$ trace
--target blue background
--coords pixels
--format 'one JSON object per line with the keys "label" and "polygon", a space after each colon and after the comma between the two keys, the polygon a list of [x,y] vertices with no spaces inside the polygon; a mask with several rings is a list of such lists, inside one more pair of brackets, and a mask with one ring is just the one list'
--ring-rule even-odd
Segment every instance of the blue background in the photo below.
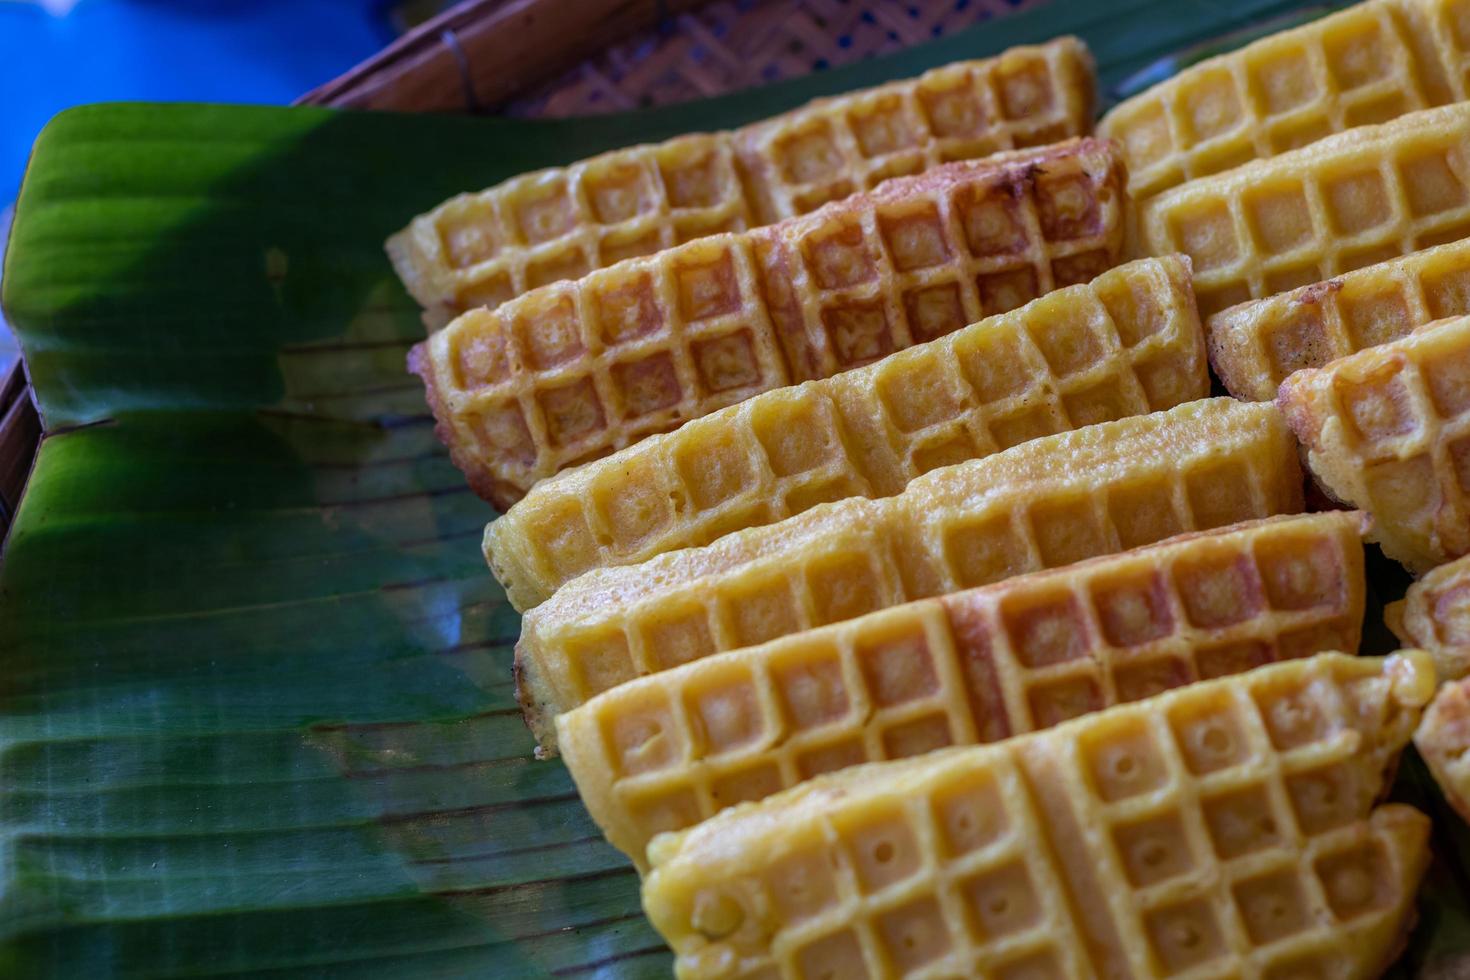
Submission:
{"label": "blue background", "polygon": [[61,16],[30,0],[0,0],[0,208],[14,199],[32,143],[44,124],[59,110],[82,103],[119,100],[186,100],[284,104],[355,65],[393,40],[385,0],[83,0]]}

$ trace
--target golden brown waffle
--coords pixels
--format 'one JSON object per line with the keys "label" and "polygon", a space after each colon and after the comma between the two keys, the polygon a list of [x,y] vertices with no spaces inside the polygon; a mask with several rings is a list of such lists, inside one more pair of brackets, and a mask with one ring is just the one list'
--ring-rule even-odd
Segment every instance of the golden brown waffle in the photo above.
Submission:
{"label": "golden brown waffle", "polygon": [[981,158],[1000,151],[1042,145],[1090,133],[1095,102],[1094,67],[1086,46],[1074,37],[1062,37],[1041,46],[1013,48],[991,59],[960,62],[934,69],[918,77],[834,98],[817,100],[797,110],[738,130],[734,135],[735,152],[751,196],[751,210],[762,224],[805,213],[894,176],[915,174],[947,161]]}
{"label": "golden brown waffle", "polygon": [[1230,53],[1207,59],[1113,108],[1099,123],[1098,135],[1119,140],[1129,166],[1129,193],[1140,202],[1187,180],[1218,173],[1254,159],[1274,156],[1352,127],[1383,122],[1415,110],[1467,99],[1464,61],[1469,40],[1449,7],[1462,0],[1372,0],[1292,30],[1276,33]]}
{"label": "golden brown waffle", "polygon": [[1209,318],[1206,326],[1212,366],[1228,390],[1237,397],[1255,400],[1274,400],[1281,382],[1295,370],[1324,366],[1331,361],[1366,348],[1401,338],[1416,328],[1436,320],[1470,314],[1470,240],[1438,246],[1347,273],[1285,293],[1231,307]]}
{"label": "golden brown waffle", "polygon": [[1425,713],[1414,738],[1415,744],[1447,800],[1465,820],[1470,821],[1470,677],[1443,685]]}
{"label": "golden brown waffle", "polygon": [[1404,805],[1372,806],[1434,687],[1428,656],[1415,651],[1384,659],[1327,654],[1204,682],[993,745],[956,749],[905,761],[875,763],[827,775],[753,805],[725,811],[691,830],[655,838],[643,890],[644,911],[674,950],[678,977],[1013,977],[1065,980],[1084,977],[1375,977],[1393,961],[1412,919],[1416,886],[1428,863],[1429,818]]}
{"label": "golden brown waffle", "polygon": [[406,290],[424,307],[424,323],[433,332],[468,310],[494,307],[541,286],[564,279],[574,279],[627,258],[649,254],[688,240],[725,231],[740,231],[756,224],[741,184],[729,139],[723,134],[694,134],[661,143],[618,150],[563,168],[553,168],[515,177],[480,193],[459,195],[413,221],[386,241],[385,249]]}
{"label": "golden brown waffle", "polygon": [[1408,588],[1405,598],[1385,608],[1385,619],[1395,634],[1406,644],[1427,649],[1433,656],[1441,680],[1457,679],[1470,675],[1470,555],[1434,569]]}
{"label": "golden brown waffle", "polygon": [[1307,462],[1321,486],[1338,499],[1370,512],[1374,518],[1373,534],[1387,554],[1419,573],[1470,551],[1470,367],[1470,316],[1423,327],[1407,337],[1342,358],[1321,369],[1306,369],[1291,375],[1281,387],[1277,402],[1307,451]]}
{"label": "golden brown waffle", "polygon": [[537,484],[528,495],[486,529],[485,555],[516,609],[531,608],[589,567],[632,564],[677,548],[702,545],[739,529],[773,523],[827,501],[853,496],[888,497],[928,470],[997,452],[1029,438],[1178,405],[1209,393],[1203,338],[1183,258],[1131,262],[1088,283],[1058,290],[1022,307],[834,377],[760,395]]}
{"label": "golden brown waffle", "polygon": [[738,802],[761,799],[819,774],[856,764],[917,755],[949,745],[995,741],[1179,686],[1329,650],[1357,650],[1363,614],[1363,514],[1336,513],[1270,518],[1153,545],[934,599],[922,600],[628,681],[557,717],[558,746],[590,813],[612,843],[643,866],[645,846],[659,832],[684,829]]}
{"label": "golden brown waffle", "polygon": [[1417,250],[1470,236],[1470,102],[1410,113],[1386,124],[1347,131],[1287,153],[1176,187],[1141,205],[1139,234],[1144,254],[1190,254],[1201,312],[1207,316],[1236,303],[1285,291]]}
{"label": "golden brown waffle", "polygon": [[505,509],[538,480],[772,388],[835,374],[1022,304],[1056,287],[1089,280],[1120,261],[1125,233],[1123,170],[1115,147],[1106,141],[1080,141],[943,166],[764,229],[710,237],[529,293],[492,311],[472,311],[412,350],[409,367],[423,377],[441,437],[477,492]]}
{"label": "golden brown waffle", "polygon": [[917,173],[938,163],[1053,142],[1090,133],[1093,109],[1093,65],[1086,47],[1076,38],[1060,38],[1042,46],[1015,48],[993,59],[956,63],[915,78],[818,102],[733,133],[700,134],[610,152],[581,162],[520,176],[478,193],[459,195],[419,218],[387,240],[386,250],[406,288],[425,309],[425,324],[436,330],[466,310],[498,305],[535,288],[721,231],[738,231],[806,213],[824,202],[869,188],[888,176]]}
{"label": "golden brown waffle", "polygon": [[901,494],[879,500],[852,498],[817,508],[774,525],[737,532],[701,548],[670,552],[638,565],[593,569],[524,616],[516,657],[520,700],[544,753],[554,751],[554,716],[617,684],[723,650],[740,648],[915,599],[944,594],[1161,540],[1176,534],[1302,509],[1302,479],[1293,442],[1275,406],[1221,398],[1033,440],[992,456],[935,471],[913,481]]}

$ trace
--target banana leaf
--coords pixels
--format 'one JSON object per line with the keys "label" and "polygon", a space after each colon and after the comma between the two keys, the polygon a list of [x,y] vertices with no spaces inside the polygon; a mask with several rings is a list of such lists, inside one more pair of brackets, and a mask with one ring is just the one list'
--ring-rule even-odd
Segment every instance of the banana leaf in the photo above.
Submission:
{"label": "banana leaf", "polygon": [[[1263,29],[1325,10],[1289,0],[1057,0],[1040,11],[1008,17],[886,59],[693,106],[567,122],[351,114],[304,108],[114,104],[63,113],[40,136],[20,197],[3,279],[5,308],[20,337],[47,432],[0,570],[0,974],[18,976],[667,976],[671,959],[640,913],[635,872],[596,832],[560,763],[531,761],[531,740],[516,712],[508,662],[519,624],[478,553],[490,508],[472,495],[435,441],[418,382],[403,372],[406,348],[423,334],[414,305],[393,278],[379,244],[410,217],[454,193],[622,144],[748,121],[813,98],[1071,31],[1090,42],[1112,96]],[[1418,974],[1470,950],[1463,827],[1454,823],[1413,759],[1397,790],[1439,816],[1438,861],[1400,975]],[[1403,579],[1381,560],[1373,573],[1384,597],[1402,589]]]}

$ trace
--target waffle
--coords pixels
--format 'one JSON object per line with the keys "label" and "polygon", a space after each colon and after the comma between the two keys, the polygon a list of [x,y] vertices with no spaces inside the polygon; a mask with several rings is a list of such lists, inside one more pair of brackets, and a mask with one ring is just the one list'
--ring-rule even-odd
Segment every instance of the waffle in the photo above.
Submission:
{"label": "waffle", "polygon": [[1372,0],[1295,29],[1277,33],[1235,51],[1200,62],[1111,110],[1099,124],[1099,135],[1120,141],[1129,167],[1129,193],[1141,201],[1188,180],[1227,170],[1254,159],[1270,157],[1353,127],[1387,121],[1412,111],[1466,99],[1466,36],[1442,22],[1438,9],[1460,0]]}
{"label": "waffle", "polygon": [[545,755],[555,750],[553,718],[616,684],[724,650],[739,648],[920,598],[943,594],[1150,543],[1178,534],[1302,509],[1302,479],[1293,442],[1275,407],[1221,398],[1036,439],[995,455],[925,474],[897,495],[879,500],[850,497],[769,526],[730,534],[708,546],[668,553],[637,565],[595,569],[574,580],[524,617],[516,660],[520,701]]}
{"label": "waffle", "polygon": [[928,470],[985,456],[1038,435],[1175,406],[1208,394],[1203,338],[1184,259],[1142,260],[1104,274],[1088,284],[1063,288],[1022,307],[828,379],[768,392],[540,483],[486,530],[486,557],[517,609],[533,607],[588,567],[633,564],[676,548],[703,545],[737,529],[773,523],[823,502],[853,496],[888,497]]}
{"label": "waffle", "polygon": [[1000,151],[1047,144],[1090,133],[1095,105],[1094,65],[1086,46],[1075,37],[1061,37],[1041,46],[1014,48],[987,60],[961,62],[934,69],[916,78],[834,98],[817,100],[792,112],[741,129],[734,134],[735,154],[748,183],[752,210],[762,224],[809,212],[824,203],[870,188],[891,177],[916,174],[944,162],[984,157]]}
{"label": "waffle", "polygon": [[611,842],[641,865],[647,844],[657,833],[687,828],[738,802],[760,799],[824,772],[864,762],[918,755],[948,745],[995,741],[1196,681],[1240,672],[1270,662],[1359,647],[1364,598],[1361,513],[1334,513],[1253,521],[1230,530],[1204,532],[939,598],[914,602],[749,648],[706,658],[619,685],[557,718],[558,746],[588,810]]}
{"label": "waffle", "polygon": [[1092,59],[1076,38],[1061,38],[1042,46],[1015,48],[993,59],[956,63],[915,78],[818,102],[733,133],[700,134],[615,151],[567,166],[519,176],[478,193],[460,195],[419,217],[386,241],[388,255],[408,291],[426,309],[425,322],[434,331],[469,309],[496,306],[537,287],[723,231],[738,231],[795,216],[895,175],[916,173],[936,164],[1086,135],[1091,129],[1094,85]]}
{"label": "waffle", "polygon": [[1254,400],[1274,400],[1281,381],[1298,369],[1324,366],[1331,361],[1366,348],[1399,339],[1418,327],[1438,319],[1470,314],[1470,241],[1461,241],[1416,252],[1285,293],[1235,306],[1210,317],[1206,326],[1212,366],[1228,390],[1237,397]]}
{"label": "waffle", "polygon": [[1408,588],[1405,598],[1385,608],[1385,619],[1395,634],[1405,643],[1425,649],[1433,655],[1440,679],[1458,679],[1470,675],[1470,555],[1434,569]]}
{"label": "waffle", "polygon": [[1470,821],[1470,677],[1443,685],[1425,713],[1414,738],[1415,744],[1447,800],[1465,820]]}
{"label": "waffle", "polygon": [[1105,141],[1083,140],[940,167],[766,228],[709,237],[530,293],[495,310],[472,310],[412,350],[409,367],[423,377],[441,436],[476,491],[503,509],[536,481],[766,390],[835,374],[1022,304],[1056,287],[1089,280],[1120,261],[1126,224],[1122,166],[1115,147]]}
{"label": "waffle", "polygon": [[1405,805],[1372,806],[1433,689],[1432,665],[1416,651],[1385,659],[1326,654],[1201,683],[993,745],[955,749],[918,760],[873,763],[829,775],[652,842],[642,899],[649,919],[674,950],[678,977],[856,978],[877,976],[1042,978],[1123,977],[1376,977],[1394,958],[1411,923],[1416,886],[1428,863],[1429,818]]}
{"label": "waffle", "polygon": [[1420,249],[1470,236],[1470,102],[1415,112],[1379,126],[1363,127],[1328,137],[1309,146],[1176,187],[1141,205],[1138,232],[1144,254],[1190,254],[1201,312],[1205,317],[1240,302],[1281,292]]}
{"label": "waffle", "polygon": [[1323,368],[1298,371],[1282,384],[1277,402],[1306,450],[1308,463],[1319,484],[1338,499],[1369,511],[1375,519],[1374,535],[1387,554],[1418,573],[1470,552],[1470,398],[1470,316],[1422,327],[1410,336],[1342,358]]}

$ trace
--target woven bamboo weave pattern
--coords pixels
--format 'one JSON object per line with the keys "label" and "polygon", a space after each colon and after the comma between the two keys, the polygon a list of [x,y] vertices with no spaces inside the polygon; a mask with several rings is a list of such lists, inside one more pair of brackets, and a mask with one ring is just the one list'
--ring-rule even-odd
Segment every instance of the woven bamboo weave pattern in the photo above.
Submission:
{"label": "woven bamboo weave pattern", "polygon": [[505,109],[514,116],[572,116],[619,111],[692,100],[727,93],[902,50],[984,20],[1036,6],[1046,0],[869,0],[860,4],[834,0],[743,0],[703,4],[616,44],[572,70],[515,99]]}
{"label": "woven bamboo weave pattern", "polygon": [[1145,253],[1183,252],[1191,256],[1202,315],[1208,316],[1231,305],[1324,280],[1348,271],[1470,235],[1470,102],[1411,113],[1379,126],[1360,127],[1283,154],[1173,188],[1141,205],[1140,234]]}
{"label": "woven bamboo weave pattern", "polygon": [[888,497],[928,470],[991,454],[1034,437],[1174,406],[1208,394],[1203,341],[1184,259],[1131,262],[1082,285],[1066,287],[1021,307],[828,379],[765,393],[542,482],[486,530],[486,559],[518,609],[531,608],[588,567],[636,563],[666,551],[709,543],[726,533],[779,521],[821,503],[851,496]]}
{"label": "woven bamboo weave pattern", "polygon": [[675,951],[682,980],[776,971],[790,977],[960,976],[1070,978],[1089,976],[1377,976],[1397,952],[1428,859],[1429,818],[1402,804],[1373,808],[1395,759],[1410,737],[1435,683],[1427,655],[1414,651],[1385,660],[1330,653],[1197,684],[1000,743],[848,769],[656,840],[648,850],[653,870],[643,883],[644,909]]}
{"label": "woven bamboo weave pattern", "polygon": [[1333,360],[1379,344],[1391,342],[1434,320],[1470,314],[1470,240],[1434,247],[1343,274],[1326,281],[1232,307],[1209,318],[1207,328],[1211,364],[1228,390],[1237,397],[1255,400],[1273,400],[1281,383],[1294,371],[1325,366]]}
{"label": "woven bamboo weave pattern", "polygon": [[1372,0],[1293,30],[1277,33],[1231,53],[1206,60],[1112,109],[1099,124],[1099,134],[1121,141],[1130,169],[1130,194],[1141,201],[1186,180],[1217,173],[1253,159],[1269,157],[1359,125],[1383,122],[1409,112],[1467,98],[1465,63],[1470,46],[1470,5],[1463,0]]}
{"label": "woven bamboo weave pattern", "polygon": [[769,227],[705,238],[529,293],[496,309],[471,311],[412,350],[409,364],[425,381],[428,399],[453,460],[481,495],[505,509],[538,480],[772,388],[833,375],[1019,305],[1058,286],[1088,281],[1121,260],[1126,222],[1121,161],[1112,143],[1087,139],[942,166]]}
{"label": "woven bamboo weave pattern", "polygon": [[995,741],[1178,686],[1330,650],[1357,649],[1363,613],[1362,514],[1338,512],[1248,523],[897,607],[747,649],[710,657],[623,684],[558,717],[558,745],[586,806],[610,841],[642,865],[645,846],[657,833],[686,828],[738,802],[760,799],[824,772],[863,762],[910,757],[949,745]]}
{"label": "woven bamboo weave pattern", "polygon": [[1470,551],[1470,316],[1425,327],[1405,338],[1342,358],[1323,368],[1299,371],[1284,382],[1277,399],[1290,425],[1306,449],[1309,466],[1320,483],[1337,498],[1371,512],[1375,522],[1373,534],[1387,554],[1419,573]]}
{"label": "woven bamboo weave pattern", "polygon": [[554,740],[553,717],[620,683],[717,652],[743,647],[920,598],[939,595],[1154,542],[1174,535],[1302,509],[1301,474],[1291,438],[1274,406],[1210,398],[1173,409],[1037,439],[997,454],[932,472],[913,481],[901,494],[880,500],[852,498],[815,509],[774,525],[737,532],[704,547],[668,553],[641,564],[593,570],[576,579],[524,616],[516,657],[521,704],[543,750]]}

